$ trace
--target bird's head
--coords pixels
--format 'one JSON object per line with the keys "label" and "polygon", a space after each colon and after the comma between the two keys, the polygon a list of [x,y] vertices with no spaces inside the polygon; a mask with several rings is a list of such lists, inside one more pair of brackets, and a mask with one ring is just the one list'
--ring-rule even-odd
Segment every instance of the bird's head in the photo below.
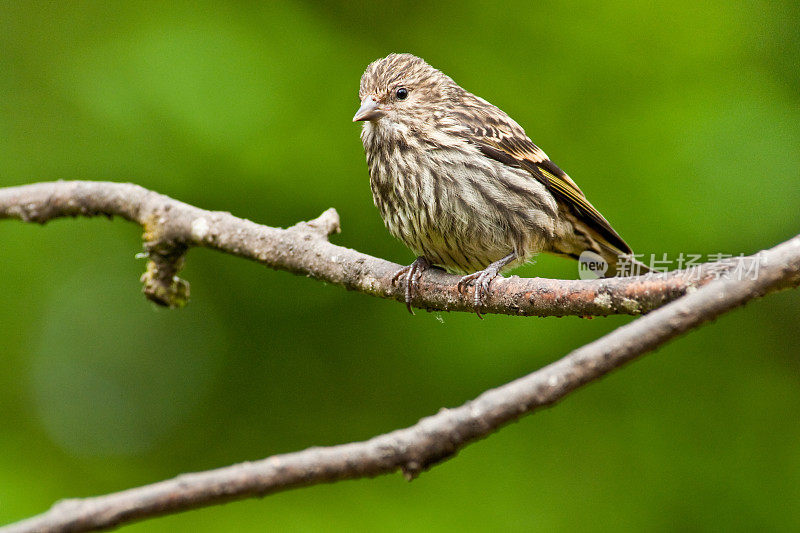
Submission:
{"label": "bird's head", "polygon": [[446,110],[451,88],[456,85],[450,78],[428,64],[420,58],[410,54],[391,54],[386,57],[375,61],[368,66],[361,79],[359,94],[361,105],[352,121],[368,121],[376,125],[384,123],[395,125],[402,124],[414,128],[418,128],[441,117]]}

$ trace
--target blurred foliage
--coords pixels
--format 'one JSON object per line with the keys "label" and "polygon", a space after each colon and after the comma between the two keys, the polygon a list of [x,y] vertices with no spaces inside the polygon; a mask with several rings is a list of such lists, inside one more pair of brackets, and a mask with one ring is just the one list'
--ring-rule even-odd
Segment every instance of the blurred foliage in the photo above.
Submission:
{"label": "blurred foliage", "polygon": [[[586,2],[408,2],[3,2],[0,15],[0,186],[59,179],[131,181],[204,208],[229,211],[261,223],[284,227],[336,206],[344,229],[334,242],[406,264],[413,256],[385,231],[371,200],[355,112],[359,78],[367,63],[392,51],[413,51],[516,118],[557,163],[569,172],[638,253],[751,253],[797,234],[800,199],[800,6],[797,2]],[[545,319],[406,312],[405,307],[204,250],[191,250],[183,277],[192,283],[193,301],[182,311],[157,310],[138,293],[140,230],[127,222],[98,220],[58,220],[43,227],[8,221],[0,223],[1,360],[0,383],[0,524],[42,511],[57,499],[105,493],[177,475],[312,446],[363,439],[402,426],[530,371],[631,320],[626,317]],[[776,295],[735,312],[478,444],[409,485],[399,475],[296,491],[136,524],[129,531],[353,530],[620,530],[798,530],[800,526],[800,373],[797,292]],[[575,263],[546,257],[515,274],[575,278]]]}

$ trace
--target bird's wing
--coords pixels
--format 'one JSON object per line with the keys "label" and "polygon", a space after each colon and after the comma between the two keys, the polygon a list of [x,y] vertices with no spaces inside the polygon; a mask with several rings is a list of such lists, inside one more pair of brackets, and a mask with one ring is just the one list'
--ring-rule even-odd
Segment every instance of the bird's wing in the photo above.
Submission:
{"label": "bird's wing", "polygon": [[567,206],[577,217],[594,230],[610,244],[621,252],[628,254],[632,253],[630,248],[611,226],[605,218],[590,204],[581,190],[570,177],[550,160],[545,153],[529,139],[522,128],[502,111],[475,96],[477,105],[466,107],[470,111],[456,113],[455,117],[462,129],[462,135],[469,142],[477,146],[483,155],[512,167],[524,169],[548,188],[558,201]]}

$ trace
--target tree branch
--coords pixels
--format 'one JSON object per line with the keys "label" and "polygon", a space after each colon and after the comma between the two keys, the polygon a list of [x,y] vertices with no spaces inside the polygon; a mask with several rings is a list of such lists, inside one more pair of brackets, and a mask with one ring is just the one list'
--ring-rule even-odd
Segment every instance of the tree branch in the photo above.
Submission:
{"label": "tree branch", "polygon": [[324,448],[314,448],[200,473],[188,474],[169,480],[104,496],[59,502],[44,514],[0,529],[0,533],[67,532],[106,529],[133,521],[253,496],[260,496],[288,489],[341,480],[375,476],[401,470],[410,479],[437,463],[453,456],[466,445],[488,435],[502,426],[540,408],[554,404],[571,392],[667,342],[675,337],[751,300],[780,289],[800,286],[800,235],[759,255],[758,276],[754,279],[719,279],[569,354],[563,358],[529,375],[487,392],[457,408],[444,409],[408,428],[394,431],[366,441]]}
{"label": "tree branch", "polygon": [[[0,189],[0,218],[12,218],[43,224],[55,218],[71,216],[119,216],[143,226],[144,246],[150,260],[142,279],[145,296],[162,306],[179,307],[189,300],[189,284],[177,277],[190,247],[206,247],[252,260],[273,268],[307,276],[377,297],[404,301],[402,287],[392,285],[391,279],[400,265],[329,243],[327,237],[340,231],[338,214],[331,208],[314,220],[283,229],[260,225],[224,212],[206,211],[132,184],[84,181],[58,181]],[[530,316],[604,316],[614,314],[642,314],[657,308],[735,269],[736,260],[707,263],[695,269],[656,275],[594,280],[559,280],[511,277],[495,279],[482,312]],[[424,274],[413,303],[423,309],[473,312],[472,297],[456,290],[458,277],[432,268]]]}

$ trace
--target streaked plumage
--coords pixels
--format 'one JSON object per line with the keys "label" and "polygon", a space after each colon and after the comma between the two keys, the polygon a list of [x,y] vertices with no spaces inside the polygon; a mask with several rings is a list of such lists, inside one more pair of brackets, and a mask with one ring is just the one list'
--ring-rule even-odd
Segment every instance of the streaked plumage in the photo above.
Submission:
{"label": "streaked plumage", "polygon": [[362,77],[359,93],[362,105],[353,120],[364,120],[361,138],[365,149],[374,201],[389,231],[415,252],[419,260],[397,274],[406,276],[406,297],[409,310],[415,282],[428,265],[440,266],[452,272],[467,274],[460,285],[476,280],[475,305],[478,310],[493,277],[528,260],[539,251],[577,258],[585,249],[595,252],[609,263],[608,275],[614,275],[619,257],[631,254],[630,248],[588,200],[578,186],[528,138],[522,127],[497,107],[459,87],[451,78],[411,54],[392,54],[369,65]]}

